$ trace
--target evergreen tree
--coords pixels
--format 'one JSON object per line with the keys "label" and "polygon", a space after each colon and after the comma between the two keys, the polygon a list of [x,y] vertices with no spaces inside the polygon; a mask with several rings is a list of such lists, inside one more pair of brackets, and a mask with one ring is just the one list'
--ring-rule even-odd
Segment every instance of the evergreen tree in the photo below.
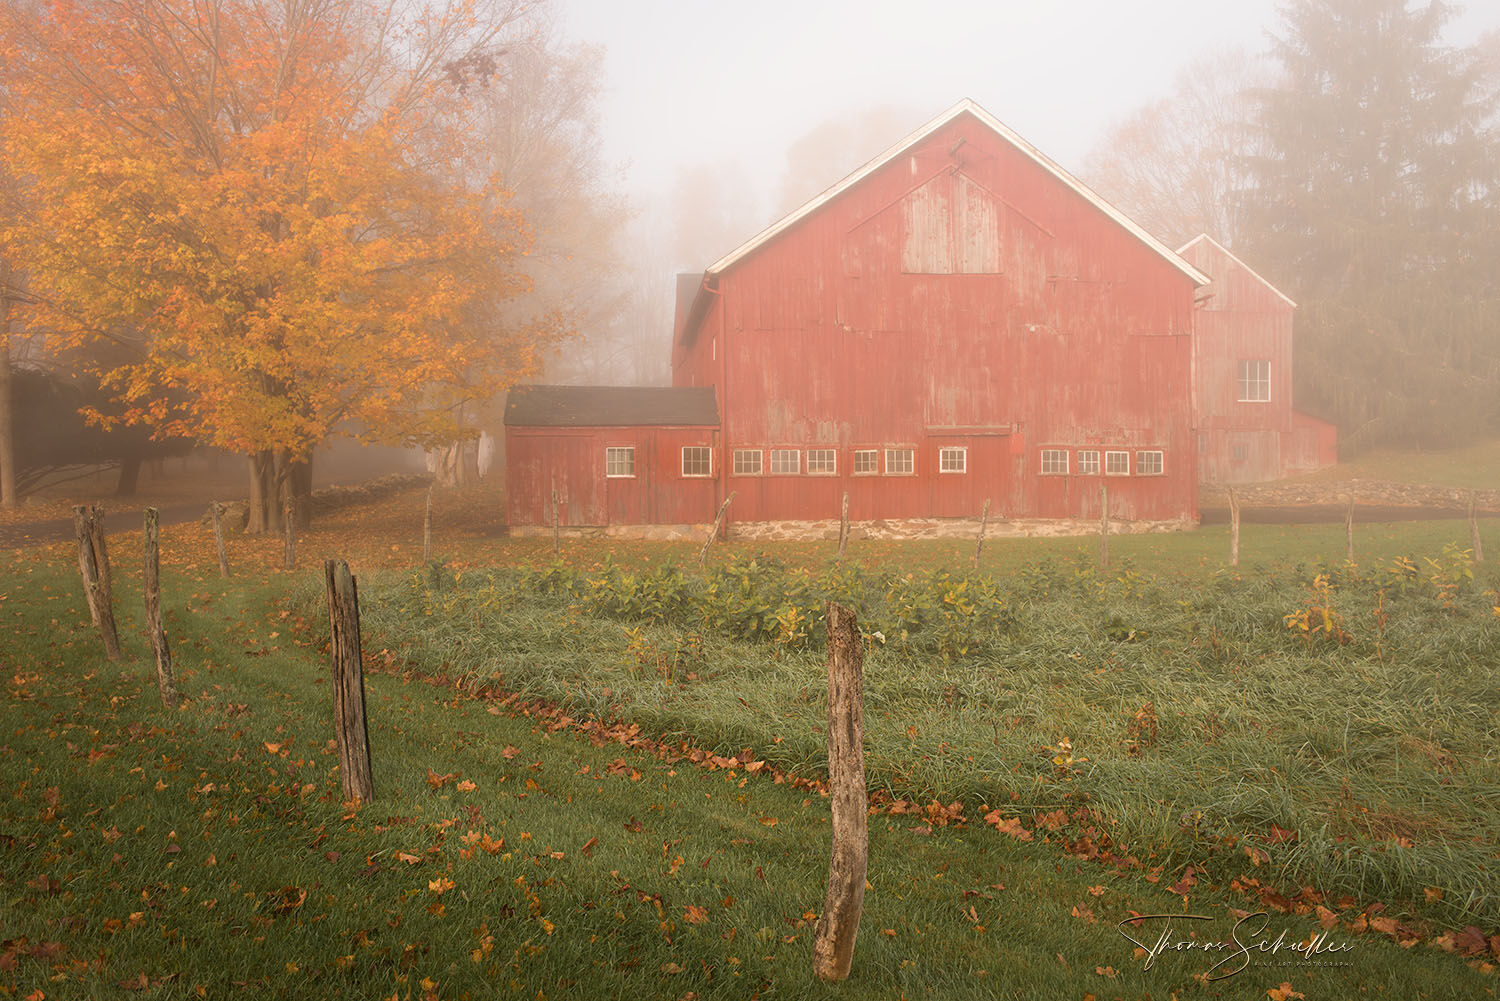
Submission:
{"label": "evergreen tree", "polygon": [[1446,48],[1440,34],[1453,9],[1437,0],[1410,8],[1404,0],[1292,0],[1272,52],[1283,70],[1279,86],[1257,92],[1262,152],[1250,162],[1255,184],[1246,215],[1251,255],[1299,302],[1295,391],[1299,408],[1337,421],[1352,451],[1380,444],[1424,447],[1448,444],[1500,429],[1500,190],[1497,186],[1493,95],[1482,85],[1483,69],[1477,50]]}

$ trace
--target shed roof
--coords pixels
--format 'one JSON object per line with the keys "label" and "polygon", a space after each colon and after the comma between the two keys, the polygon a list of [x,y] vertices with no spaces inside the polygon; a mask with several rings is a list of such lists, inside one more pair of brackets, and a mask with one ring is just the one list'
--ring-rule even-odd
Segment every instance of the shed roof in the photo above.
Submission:
{"label": "shed roof", "polygon": [[507,399],[504,422],[506,426],[529,427],[683,426],[718,426],[719,420],[714,387],[645,387],[525,385],[512,388]]}

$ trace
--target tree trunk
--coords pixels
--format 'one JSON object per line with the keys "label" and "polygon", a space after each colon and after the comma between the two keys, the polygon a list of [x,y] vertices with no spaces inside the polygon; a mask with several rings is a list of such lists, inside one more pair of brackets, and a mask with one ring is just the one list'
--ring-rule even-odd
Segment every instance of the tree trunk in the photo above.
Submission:
{"label": "tree trunk", "polygon": [[274,452],[263,450],[252,454],[249,458],[250,486],[249,508],[246,529],[246,534],[261,534],[280,531],[281,516],[277,498],[276,464]]}
{"label": "tree trunk", "polygon": [[140,470],[142,465],[142,460],[138,457],[126,457],[122,459],[115,493],[115,497],[134,497],[137,491]]}
{"label": "tree trunk", "polygon": [[830,867],[824,905],[815,927],[814,950],[814,973],[821,980],[843,980],[849,976],[862,908],[868,860],[867,799],[863,762],[862,647],[854,612],[831,601],[826,606],[828,637],[828,742],[832,840]]}
{"label": "tree trunk", "polygon": [[10,301],[3,283],[10,275],[7,267],[0,275],[0,506],[11,510],[19,506],[18,479],[15,454],[13,386],[9,331]]}
{"label": "tree trunk", "polygon": [[75,527],[79,532],[80,564],[85,589],[90,601],[91,612],[99,628],[108,658],[113,661],[119,660],[122,654],[112,607],[112,578],[105,539],[102,509],[95,506],[83,507],[78,505],[75,509]]}
{"label": "tree trunk", "polygon": [[737,492],[731,492],[721,505],[711,528],[700,551],[698,562],[698,568],[702,570],[711,544],[718,535],[728,509]]}
{"label": "tree trunk", "polygon": [[309,453],[307,457],[300,459],[285,459],[285,491],[282,497],[283,508],[288,508],[292,511],[294,527],[299,531],[306,531],[311,525],[312,496],[313,456]]}
{"label": "tree trunk", "polygon": [[169,643],[162,624],[159,573],[159,514],[156,508],[148,507],[145,511],[144,540],[144,594],[147,629],[155,657],[158,686],[163,703],[170,708],[176,708],[179,700],[173,675]]}
{"label": "tree trunk", "polygon": [[345,801],[369,802],[374,798],[361,655],[357,584],[345,561],[326,560],[325,579],[329,601],[335,726],[342,792]]}

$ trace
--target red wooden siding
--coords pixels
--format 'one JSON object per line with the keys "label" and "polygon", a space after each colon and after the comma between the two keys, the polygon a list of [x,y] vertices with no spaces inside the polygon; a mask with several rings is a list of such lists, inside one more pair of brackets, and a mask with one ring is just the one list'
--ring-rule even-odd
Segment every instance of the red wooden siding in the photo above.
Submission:
{"label": "red wooden siding", "polygon": [[[840,450],[836,477],[726,477],[726,488],[740,491],[732,515],[751,521],[835,517],[845,488],[856,518],[976,515],[987,496],[998,514],[1045,517],[1095,517],[1101,476],[1041,476],[1040,449],[1109,446],[1131,452],[1132,475],[1110,478],[1111,511],[1119,518],[1166,519],[1196,516],[1196,443],[1192,434],[1191,379],[1194,282],[1188,274],[972,115],[960,114],[722,272],[700,323],[685,323],[674,351],[675,384],[718,386],[726,457],[737,447],[822,446]],[[914,476],[853,476],[851,449],[893,445],[916,448]],[[938,473],[938,450],[946,443],[969,448],[967,473]],[[1163,474],[1135,476],[1134,453],[1141,448],[1164,452]]]}
{"label": "red wooden siding", "polygon": [[[712,520],[718,501],[718,464],[721,460],[717,428],[639,427],[539,428],[507,427],[507,522],[514,526],[551,525],[551,493],[555,487],[561,500],[561,525],[566,526],[602,527],[611,525],[698,524]],[[713,449],[714,477],[683,477],[681,450],[685,446],[707,446]],[[634,477],[605,477],[605,448],[634,447],[635,473]]]}

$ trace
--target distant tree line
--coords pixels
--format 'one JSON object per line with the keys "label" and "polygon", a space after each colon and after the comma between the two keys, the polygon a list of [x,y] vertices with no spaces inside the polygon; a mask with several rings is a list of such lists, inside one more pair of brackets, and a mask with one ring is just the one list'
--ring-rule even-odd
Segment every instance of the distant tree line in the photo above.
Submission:
{"label": "distant tree line", "polygon": [[1295,0],[1286,6],[1265,61],[1221,53],[1188,68],[1170,99],[1148,105],[1111,132],[1085,169],[1090,183],[1162,238],[1178,246],[1201,231],[1217,238],[1297,301],[1294,388],[1298,408],[1338,423],[1346,452],[1380,446],[1439,448],[1500,432],[1500,115],[1500,39],[1492,34],[1471,47],[1446,46],[1441,35],[1455,9],[1438,1],[1410,6],[1405,0]]}

